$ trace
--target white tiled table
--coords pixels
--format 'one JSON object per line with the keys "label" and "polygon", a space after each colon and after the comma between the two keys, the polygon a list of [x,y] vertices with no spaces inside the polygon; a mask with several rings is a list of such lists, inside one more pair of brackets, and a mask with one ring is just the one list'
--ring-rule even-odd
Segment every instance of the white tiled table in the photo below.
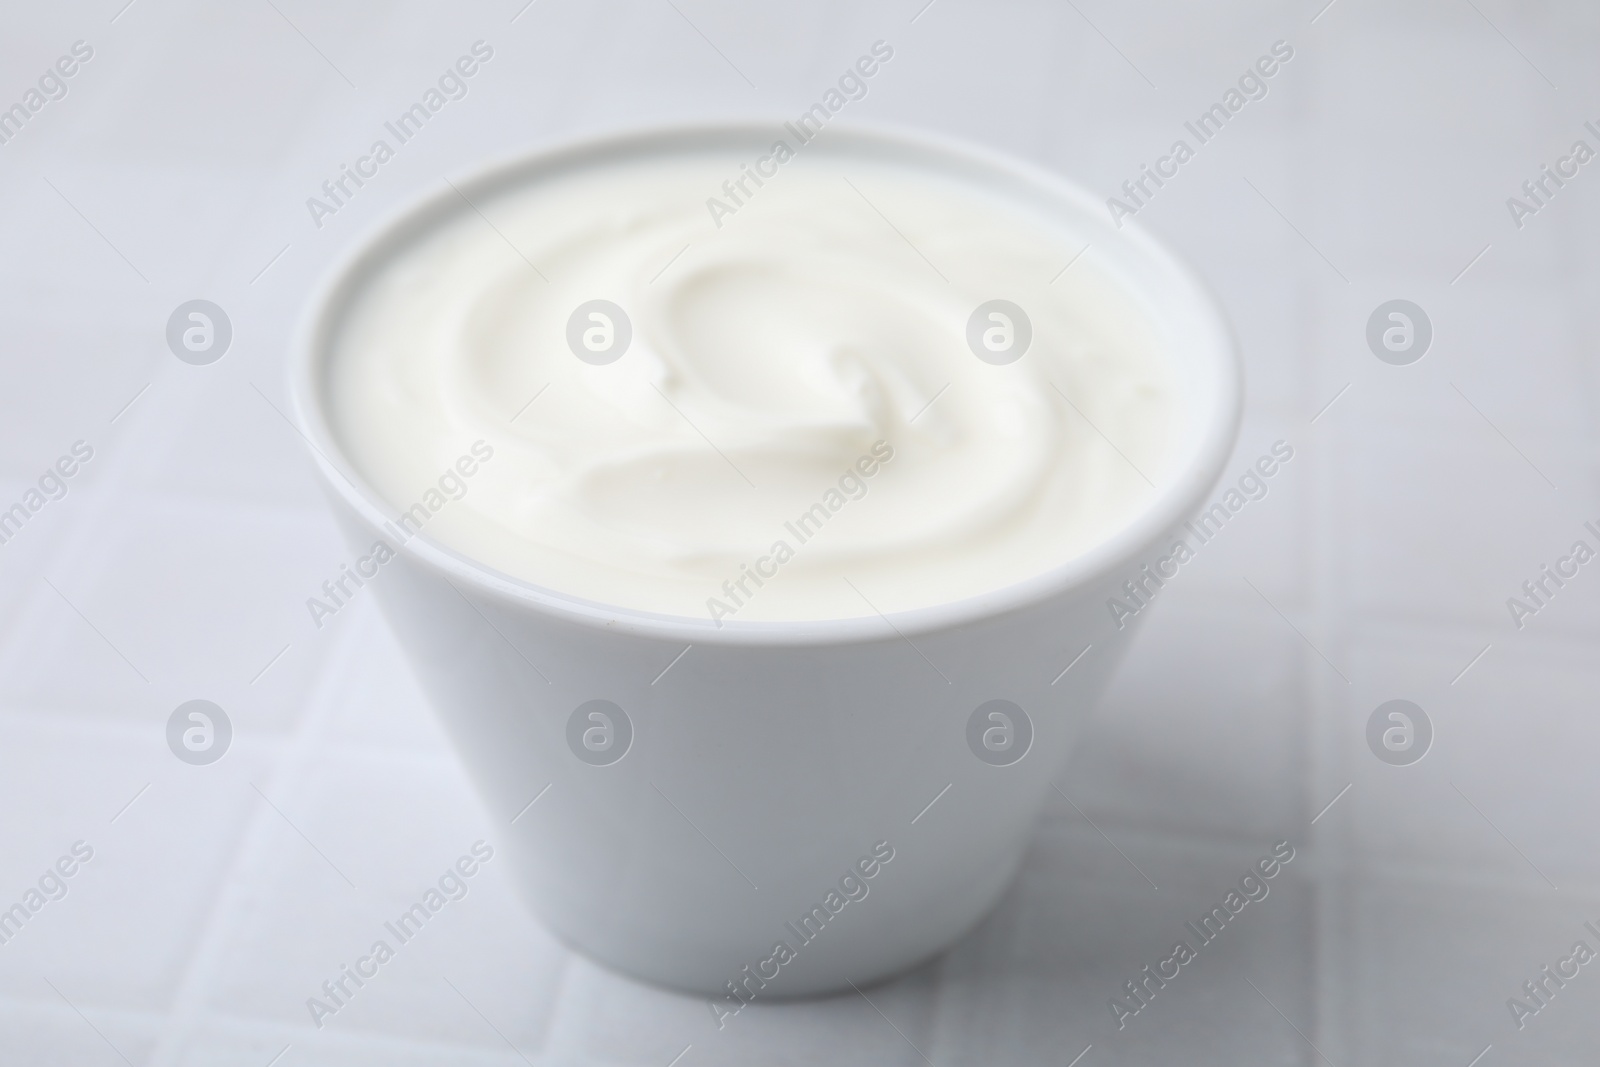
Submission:
{"label": "white tiled table", "polygon": [[[1,501],[6,505],[78,438],[96,457],[0,554],[0,908],[79,838],[96,854],[0,953],[0,1063],[26,1064],[547,1064],[718,1063],[1042,1063],[1123,1064],[1548,1065],[1592,1063],[1600,1043],[1600,970],[1588,967],[1519,1033],[1504,1002],[1600,919],[1599,572],[1588,567],[1519,633],[1503,601],[1600,517],[1600,367],[1594,339],[1600,264],[1600,163],[1590,165],[1519,231],[1503,202],[1600,117],[1600,9],[1574,2],[1229,3],[899,4],[535,3],[349,5],[98,0],[0,15],[0,107],[80,38],[96,55],[0,154]],[[282,408],[282,350],[310,283],[357,234],[399,204],[487,156],[625,124],[802,109],[875,38],[897,52],[855,114],[949,131],[1037,160],[1108,194],[1159,153],[1275,39],[1293,42],[1295,59],[1140,215],[1209,277],[1233,314],[1250,372],[1248,419],[1232,471],[1284,438],[1297,458],[1162,597],[1099,718],[1059,782],[1076,803],[1049,810],[1021,878],[988,921],[938,963],[862,997],[753,1008],[718,1033],[703,1004],[626,982],[565,951],[519,907],[495,863],[322,1030],[312,1028],[304,1000],[473,840],[495,836],[371,602],[358,601],[318,632],[302,602],[345,556]],[[1275,887],[1119,1033],[1107,1001],[1280,837],[1300,851]],[[478,38],[496,58],[344,211],[314,229],[303,200]],[[171,709],[196,696],[225,706],[238,730],[227,759],[200,770],[174,760],[162,736]],[[227,358],[203,369],[173,360],[161,334],[171,308],[200,295],[226,307],[236,334]],[[1370,311],[1397,296],[1426,307],[1437,332],[1428,358],[1404,369],[1378,363],[1362,340]],[[1392,696],[1418,701],[1439,731],[1426,760],[1394,769],[1365,749],[1366,716]]]}

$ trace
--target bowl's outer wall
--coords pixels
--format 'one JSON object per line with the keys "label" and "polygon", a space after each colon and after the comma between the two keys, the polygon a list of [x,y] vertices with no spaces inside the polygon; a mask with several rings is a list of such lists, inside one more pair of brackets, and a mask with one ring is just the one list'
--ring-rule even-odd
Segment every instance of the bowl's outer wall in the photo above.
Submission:
{"label": "bowl's outer wall", "polygon": [[[841,988],[895,972],[946,947],[987,912],[1012,877],[1052,783],[1144,613],[1119,630],[1106,606],[1124,575],[987,621],[906,640],[886,622],[879,642],[780,648],[695,646],[576,625],[456,584],[402,552],[375,579],[386,614],[482,794],[529,903],[562,939],[619,970],[654,983],[715,995],[784,940],[799,952],[761,996],[800,995]],[[1016,702],[1031,718],[1035,735],[1027,755],[1009,767],[985,764],[967,746],[967,721],[979,704],[998,698]],[[581,704],[596,698],[615,702],[630,718],[634,735],[625,757],[607,767],[584,764],[567,745],[567,720]],[[790,931],[877,842],[888,842],[895,856],[811,943],[802,945]],[[382,533],[341,505],[342,526],[364,552]]]}

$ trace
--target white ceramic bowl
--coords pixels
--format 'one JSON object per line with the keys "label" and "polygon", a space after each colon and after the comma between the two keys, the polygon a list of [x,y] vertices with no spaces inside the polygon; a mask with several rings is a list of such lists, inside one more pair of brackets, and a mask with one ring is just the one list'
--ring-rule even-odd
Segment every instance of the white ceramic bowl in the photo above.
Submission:
{"label": "white ceramic bowl", "polygon": [[[421,535],[406,541],[373,583],[418,675],[489,807],[526,901],[563,940],[607,965],[654,983],[721,996],[732,982],[761,999],[815,993],[884,977],[941,951],[984,916],[1013,876],[1056,774],[1144,613],[1119,630],[1105,603],[1167,540],[1216,482],[1237,433],[1242,373],[1222,312],[1190,270],[1133,223],[1116,229],[1095,197],[1047,173],[972,145],[869,127],[834,125],[804,152],[886,160],[970,181],[1059,217],[1092,243],[1095,257],[1143,298],[1166,342],[1184,405],[1172,462],[1151,505],[1104,543],[1048,572],[984,595],[891,616],[796,623],[667,617],[579,599],[501,574]],[[466,209],[448,187],[381,227],[338,269],[314,301],[292,354],[292,392],[298,419],[353,544],[367,550],[396,515],[341,454],[324,399],[325,346],[353,290],[419,232]],[[699,148],[731,148],[754,159],[771,143],[779,123],[708,126],[639,132],[528,155],[454,182],[473,201],[557,169]],[[967,740],[976,708],[997,698],[1023,708],[1034,735],[1024,757],[1003,766],[979,758]],[[567,738],[577,708],[597,699],[622,708],[633,733],[622,758],[602,766],[581,760]],[[587,716],[576,716],[595,746],[622,746],[623,724]],[[889,862],[855,867],[877,847]],[[1063,668],[1088,645],[1091,650],[1056,682]],[[712,1008],[725,1023],[732,999]]]}

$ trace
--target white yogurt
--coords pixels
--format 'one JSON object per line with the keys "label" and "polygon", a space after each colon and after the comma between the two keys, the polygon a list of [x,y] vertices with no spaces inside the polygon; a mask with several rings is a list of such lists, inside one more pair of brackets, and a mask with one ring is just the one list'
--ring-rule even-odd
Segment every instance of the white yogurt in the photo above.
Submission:
{"label": "white yogurt", "polygon": [[[998,589],[1059,565],[1105,538],[1143,509],[1167,470],[1179,399],[1149,312],[1088,253],[1061,274],[1085,244],[1060,223],[958,182],[884,164],[802,155],[758,187],[747,180],[739,210],[716,225],[707,204],[748,159],[708,152],[657,158],[556,176],[473,204],[400,250],[356,291],[334,336],[327,381],[334,432],[363,478],[399,511],[413,506],[480,439],[494,453],[426,523],[425,536],[508,575],[569,595],[628,608],[724,621],[846,618],[934,605]],[[1021,306],[1033,327],[1022,358],[1000,366],[977,358],[966,337],[975,308],[996,298]],[[622,307],[633,335],[621,358],[600,366],[577,358],[567,341],[569,317],[595,299]]]}

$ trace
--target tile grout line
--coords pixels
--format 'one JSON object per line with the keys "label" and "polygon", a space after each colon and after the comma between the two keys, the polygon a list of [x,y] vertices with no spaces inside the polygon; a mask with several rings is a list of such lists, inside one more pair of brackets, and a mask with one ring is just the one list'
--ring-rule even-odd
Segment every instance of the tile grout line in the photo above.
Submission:
{"label": "tile grout line", "polygon": [[[234,854],[218,879],[220,891],[199,925],[199,934],[177,985],[159,1037],[147,1060],[151,1067],[172,1067],[204,1019],[205,1010],[220,979],[228,948],[238,932],[249,901],[264,887],[260,879],[250,876],[251,869],[269,862],[271,842],[281,834],[290,834],[277,814],[252,793]],[[322,752],[315,742],[338,707],[333,692],[340,674],[333,666],[342,655],[349,655],[371,629],[370,620],[365,627],[347,626],[323,647],[303,704],[306,710],[280,754],[257,776],[270,786],[301,779],[312,757]]]}
{"label": "tile grout line", "polygon": [[[1319,431],[1321,442],[1306,444],[1308,466],[1307,504],[1292,528],[1306,546],[1308,623],[1331,654],[1348,665],[1350,658],[1344,622],[1349,616],[1339,575],[1343,564],[1342,514],[1339,505],[1338,457],[1345,453],[1340,444],[1348,436],[1347,423],[1335,417]],[[1354,700],[1357,688],[1351,682],[1339,689],[1317,683],[1322,674],[1306,665],[1299,672],[1302,784],[1297,815],[1317,870],[1346,869],[1349,820],[1335,820],[1314,829],[1305,821],[1329,797],[1354,780],[1338,738],[1342,710]],[[1323,891],[1323,881],[1311,881],[1308,977],[1312,1015],[1307,1027],[1319,1047],[1327,1048],[1343,1062],[1350,1058],[1340,1039],[1336,1021],[1345,1014],[1338,977],[1345,969],[1337,896]],[[1297,296],[1294,326],[1295,343],[1310,345],[1318,335],[1318,319],[1328,299],[1304,257],[1294,260]],[[1289,150],[1288,169],[1297,187],[1315,192],[1319,171],[1308,160],[1304,143],[1297,140]],[[1331,367],[1312,359],[1306,367],[1304,396]],[[1351,388],[1348,383],[1317,414],[1318,420]],[[1316,75],[1317,55],[1306,56]],[[1310,664],[1303,652],[1300,663]]]}
{"label": "tile grout line", "polygon": [[[140,396],[146,399],[134,408],[129,420],[114,428],[110,420],[114,413],[120,418],[124,412],[104,411],[105,425],[90,419],[93,428],[81,434],[94,450],[93,485],[82,492],[75,513],[56,517],[71,520],[56,527],[32,564],[38,574],[80,573],[98,577],[106,568],[107,541],[101,531],[118,529],[130,499],[136,495],[125,488],[133,481],[128,471],[148,459],[148,452],[165,452],[175,439],[177,432],[171,421],[150,415],[151,404],[157,404],[163,386],[179,378],[178,372],[185,368],[174,358],[165,370],[154,373]],[[13,670],[17,660],[32,655],[43,635],[29,634],[26,639],[5,641],[0,653],[0,674]],[[17,604],[18,617],[36,611],[44,598],[53,596],[41,582]],[[157,395],[145,397],[154,387]]]}

